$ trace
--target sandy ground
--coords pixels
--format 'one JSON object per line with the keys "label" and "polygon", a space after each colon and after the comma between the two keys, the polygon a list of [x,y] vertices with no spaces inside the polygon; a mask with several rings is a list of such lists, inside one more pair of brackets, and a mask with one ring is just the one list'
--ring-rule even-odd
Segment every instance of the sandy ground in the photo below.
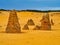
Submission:
{"label": "sandy ground", "polygon": [[[51,17],[54,21],[54,26],[52,26],[52,30],[51,31],[43,30],[22,30],[22,32],[20,33],[0,33],[0,45],[60,45],[60,15],[58,14],[59,15],[55,15],[57,14],[53,15],[53,17]],[[23,26],[27,23],[28,19],[33,19],[33,20],[35,24],[36,25],[40,25],[40,20],[43,14],[44,13],[35,13],[29,12],[31,13],[27,12],[19,12],[18,14],[17,12],[19,20],[21,28],[23,28]],[[5,29],[7,25],[9,14],[8,12],[2,12],[0,15],[0,32],[6,31],[5,30]],[[50,12],[50,14],[51,14],[51,13]],[[33,14],[33,15],[32,16],[32,14]]]}
{"label": "sandy ground", "polygon": [[7,33],[9,34],[5,33],[0,33],[0,45],[60,45],[60,31],[28,31],[18,34],[13,34]]}

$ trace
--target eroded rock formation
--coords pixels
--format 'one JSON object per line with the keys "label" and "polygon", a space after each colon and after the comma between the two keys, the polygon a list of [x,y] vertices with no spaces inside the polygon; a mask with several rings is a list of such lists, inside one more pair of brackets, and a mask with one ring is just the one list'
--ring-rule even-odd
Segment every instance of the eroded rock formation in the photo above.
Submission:
{"label": "eroded rock formation", "polygon": [[27,25],[35,25],[32,19],[29,19],[27,23]]}
{"label": "eroded rock formation", "polygon": [[10,11],[10,13],[7,26],[6,28],[6,32],[9,33],[20,33],[21,32],[21,28],[19,22],[18,21],[17,12],[15,10],[11,10],[13,11]]}
{"label": "eroded rock formation", "polygon": [[25,24],[23,28],[23,30],[29,30],[29,28],[27,24]]}
{"label": "eroded rock formation", "polygon": [[47,12],[46,15],[43,16],[41,20],[41,29],[44,30],[51,30],[51,25],[49,15]]}

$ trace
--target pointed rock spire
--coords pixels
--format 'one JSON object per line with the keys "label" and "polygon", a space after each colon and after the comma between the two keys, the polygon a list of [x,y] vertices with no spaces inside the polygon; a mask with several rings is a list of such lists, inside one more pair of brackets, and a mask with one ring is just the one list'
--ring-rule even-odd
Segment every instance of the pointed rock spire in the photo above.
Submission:
{"label": "pointed rock spire", "polygon": [[7,26],[6,28],[6,32],[9,33],[20,33],[21,32],[21,28],[19,23],[18,20],[17,14],[16,10],[12,10],[11,12],[10,10],[10,13]]}

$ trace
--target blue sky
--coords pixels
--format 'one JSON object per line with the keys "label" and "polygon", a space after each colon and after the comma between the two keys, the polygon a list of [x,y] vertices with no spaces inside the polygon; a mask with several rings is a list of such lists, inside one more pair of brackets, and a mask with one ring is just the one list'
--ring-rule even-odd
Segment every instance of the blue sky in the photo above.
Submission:
{"label": "blue sky", "polygon": [[0,8],[7,9],[21,9],[19,10],[26,9],[30,9],[43,10],[60,10],[60,0],[0,0]]}

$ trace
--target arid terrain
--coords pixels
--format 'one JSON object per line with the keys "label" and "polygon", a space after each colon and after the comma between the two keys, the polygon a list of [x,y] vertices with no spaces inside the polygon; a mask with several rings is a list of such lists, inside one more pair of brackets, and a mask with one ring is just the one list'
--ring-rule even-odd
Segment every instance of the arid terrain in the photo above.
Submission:
{"label": "arid terrain", "polygon": [[[45,15],[45,13],[39,12],[31,12],[25,11],[17,12],[17,14],[21,28],[21,33],[5,33],[5,30],[8,22],[9,16],[9,11],[0,11],[0,45],[60,45],[60,12],[49,12],[50,19],[52,19],[54,23],[54,26],[53,24],[50,31],[48,30],[31,30],[37,25],[41,26],[39,25],[41,25],[40,19],[41,20],[43,15]],[[34,21],[35,25],[33,26],[29,26],[30,29],[28,30],[22,30],[22,29],[29,19],[32,19]]]}

